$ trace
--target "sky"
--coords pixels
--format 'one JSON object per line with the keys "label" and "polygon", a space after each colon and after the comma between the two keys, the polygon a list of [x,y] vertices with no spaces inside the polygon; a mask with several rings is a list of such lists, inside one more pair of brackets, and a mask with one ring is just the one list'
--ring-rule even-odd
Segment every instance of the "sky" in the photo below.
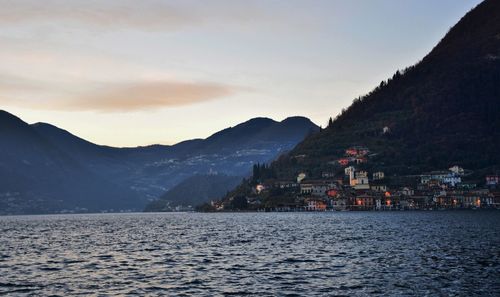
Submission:
{"label": "sky", "polygon": [[268,117],[279,121],[291,116],[306,116],[319,125],[324,125],[357,97],[366,93],[398,70],[414,64],[424,57],[461,17],[481,1],[477,0],[264,0],[199,0],[166,1],[154,0],[71,0],[0,0],[0,108],[13,113],[29,123],[48,122],[95,143],[121,147],[155,144],[173,144],[187,139],[204,138],[218,131],[256,117]]}

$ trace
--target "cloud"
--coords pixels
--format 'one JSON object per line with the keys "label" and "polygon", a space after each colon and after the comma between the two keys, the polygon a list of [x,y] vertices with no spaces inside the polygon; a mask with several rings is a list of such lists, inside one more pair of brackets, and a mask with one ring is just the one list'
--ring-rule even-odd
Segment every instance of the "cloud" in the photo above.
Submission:
{"label": "cloud", "polygon": [[96,55],[70,51],[63,51],[63,55],[51,51],[39,49],[26,49],[22,47],[0,47],[0,60],[4,61],[0,66],[0,105],[39,110],[118,112],[124,112],[183,106],[216,100],[236,93],[243,88],[216,82],[205,82],[210,79],[182,77],[166,72],[162,69],[139,64],[129,60],[120,59],[114,56]]}
{"label": "cloud", "polygon": [[44,89],[44,86],[38,82],[28,79],[21,77],[14,76],[10,75],[5,75],[0,73],[0,93],[10,92],[29,91],[39,91]]}
{"label": "cloud", "polygon": [[99,1],[91,0],[85,1],[47,0],[43,1],[17,0],[13,1],[9,0],[0,0],[0,23],[7,24],[13,24],[46,21],[46,22],[61,21],[75,22],[93,26],[114,28],[129,27],[134,27],[154,29],[174,28],[185,23],[191,23],[196,21],[189,12],[179,7],[170,5],[163,1],[146,0],[142,1]]}
{"label": "cloud", "polygon": [[237,88],[221,84],[211,83],[167,81],[143,81],[106,83],[102,82],[98,83],[90,82],[81,83],[73,87],[67,86],[63,89],[57,88],[56,82],[47,82],[5,75],[0,75],[0,104],[32,109],[68,111],[126,112],[183,106],[216,100],[235,93]]}
{"label": "cloud", "polygon": [[218,98],[232,94],[234,92],[233,88],[224,85],[205,83],[193,83],[162,81],[157,81],[153,82],[138,82],[126,83],[106,84],[97,88],[91,92],[85,93],[79,97],[74,99],[61,102],[52,102],[54,108],[69,110],[89,110],[107,112],[142,110],[169,107],[174,107],[188,105],[214,100]]}
{"label": "cloud", "polygon": [[[183,0],[179,1],[167,0],[45,0],[0,0],[0,24],[17,28],[31,25],[31,29],[38,33],[47,29],[54,31],[68,30],[73,33],[75,28],[89,30],[93,33],[101,31],[125,30],[129,29],[143,31],[173,31],[186,28],[204,28],[211,27],[216,30],[240,30],[252,32],[259,30],[266,32],[274,30],[296,33],[309,27],[318,20],[311,16],[302,14],[301,2],[255,0],[251,1],[217,0]],[[319,28],[315,27],[307,29],[309,33],[314,32]],[[304,2],[307,7],[315,7]]]}
{"label": "cloud", "polygon": [[264,10],[256,4],[233,1],[210,1],[212,2],[193,0],[174,1],[162,0],[109,0],[105,1],[95,0],[46,0],[42,1],[36,0],[0,0],[0,23],[5,25],[34,24],[38,25],[43,24],[59,23],[82,25],[89,28],[120,30],[129,29],[167,31],[174,30],[188,26],[206,25],[208,23],[229,24],[242,24],[254,23],[257,18],[261,21],[274,22],[274,18],[267,16]]}

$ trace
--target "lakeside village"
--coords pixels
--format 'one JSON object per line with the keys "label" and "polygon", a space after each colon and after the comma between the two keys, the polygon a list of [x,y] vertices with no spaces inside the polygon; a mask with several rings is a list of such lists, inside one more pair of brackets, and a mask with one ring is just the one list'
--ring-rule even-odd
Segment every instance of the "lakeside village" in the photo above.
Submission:
{"label": "lakeside village", "polygon": [[453,166],[447,170],[437,171],[410,176],[394,176],[388,177],[381,171],[370,173],[356,168],[369,161],[370,149],[363,147],[351,147],[346,150],[344,157],[334,161],[344,169],[343,176],[328,172],[323,172],[321,179],[309,179],[306,173],[299,173],[295,180],[285,180],[267,179],[263,182],[254,182],[251,186],[251,193],[246,195],[234,194],[221,201],[212,201],[210,206],[213,211],[247,210],[262,211],[320,211],[337,210],[341,211],[352,210],[426,210],[500,208],[500,176],[496,174],[487,175],[479,187],[476,183],[466,182],[471,173],[458,166]]}

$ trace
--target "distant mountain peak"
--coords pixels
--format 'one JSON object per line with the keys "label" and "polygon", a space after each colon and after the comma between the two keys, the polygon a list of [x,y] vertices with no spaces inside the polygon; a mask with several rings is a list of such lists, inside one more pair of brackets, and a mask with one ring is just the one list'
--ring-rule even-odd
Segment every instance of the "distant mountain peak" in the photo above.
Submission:
{"label": "distant mountain peak", "polygon": [[23,121],[18,117],[4,110],[0,110],[0,125],[4,125],[16,123],[19,124],[27,124]]}
{"label": "distant mountain peak", "polygon": [[289,117],[288,117],[281,121],[282,122],[298,121],[311,122],[312,122],[309,118],[302,116],[291,116]]}
{"label": "distant mountain peak", "polygon": [[0,110],[0,131],[5,133],[12,134],[20,133],[25,134],[31,134],[33,137],[35,133],[31,130],[29,125],[18,117],[4,110]]}
{"label": "distant mountain peak", "polygon": [[266,117],[256,117],[252,118],[240,124],[240,125],[242,124],[256,122],[276,122],[276,121],[270,118]]}
{"label": "distant mountain peak", "polygon": [[293,117],[288,117],[280,122],[283,125],[292,125],[305,126],[309,126],[314,130],[318,130],[319,128],[316,124],[309,119],[309,118],[301,116],[291,116]]}
{"label": "distant mountain peak", "polygon": [[[222,194],[238,183],[240,178],[234,176],[244,176],[250,172],[252,164],[271,161],[284,151],[290,150],[294,145],[305,137],[315,125],[305,120],[297,120],[298,124],[284,124],[268,118],[255,118],[217,133],[205,139],[192,139],[171,146],[153,145],[143,147],[117,148],[98,145],[85,140],[51,124],[41,122],[30,125],[8,112],[0,111],[0,195],[14,192],[20,195],[13,200],[5,201],[0,200],[0,214],[11,213],[59,212],[65,208],[80,211],[90,210],[97,211],[110,209],[119,210],[136,210],[146,204],[146,199],[156,198],[189,177],[205,173],[218,172],[219,174],[202,178],[198,177],[198,181],[203,183],[193,195],[209,198]],[[183,186],[190,189],[197,185],[196,179],[190,179],[192,183],[186,182]],[[203,197],[188,197],[196,200]],[[290,119],[284,123],[295,121]]]}
{"label": "distant mountain peak", "polygon": [[67,132],[67,131],[54,125],[48,123],[42,122],[37,122],[32,124],[31,125],[31,126],[36,127],[44,127],[53,129],[57,129],[58,130]]}
{"label": "distant mountain peak", "polygon": [[269,126],[274,124],[278,122],[270,118],[264,117],[256,117],[232,127],[232,128],[247,127],[257,128],[257,129]]}

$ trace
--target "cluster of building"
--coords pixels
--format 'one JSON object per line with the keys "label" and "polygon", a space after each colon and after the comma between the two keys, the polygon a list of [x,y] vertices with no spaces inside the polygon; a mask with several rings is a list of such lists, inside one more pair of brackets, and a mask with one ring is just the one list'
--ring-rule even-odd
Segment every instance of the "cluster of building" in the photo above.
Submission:
{"label": "cluster of building", "polygon": [[368,156],[370,152],[368,148],[364,147],[354,147],[346,149],[344,156],[335,162],[342,166],[347,166],[350,164],[359,164],[366,163],[368,160]]}
{"label": "cluster of building", "polygon": [[259,210],[260,198],[267,192],[278,189],[285,193],[292,194],[295,200],[275,205],[271,210],[278,211],[302,211],[349,210],[398,210],[484,208],[500,208],[500,177],[496,175],[487,175],[484,184],[480,188],[477,184],[464,182],[464,178],[470,173],[458,166],[453,166],[447,170],[424,173],[420,175],[404,177],[405,182],[395,181],[394,177],[386,177],[383,171],[369,172],[357,169],[355,164],[364,163],[370,151],[363,147],[354,147],[346,150],[344,158],[336,161],[344,167],[343,177],[330,172],[323,172],[320,179],[309,179],[306,173],[300,173],[295,180],[273,180],[257,185],[254,190],[254,194],[247,198],[249,203]]}

